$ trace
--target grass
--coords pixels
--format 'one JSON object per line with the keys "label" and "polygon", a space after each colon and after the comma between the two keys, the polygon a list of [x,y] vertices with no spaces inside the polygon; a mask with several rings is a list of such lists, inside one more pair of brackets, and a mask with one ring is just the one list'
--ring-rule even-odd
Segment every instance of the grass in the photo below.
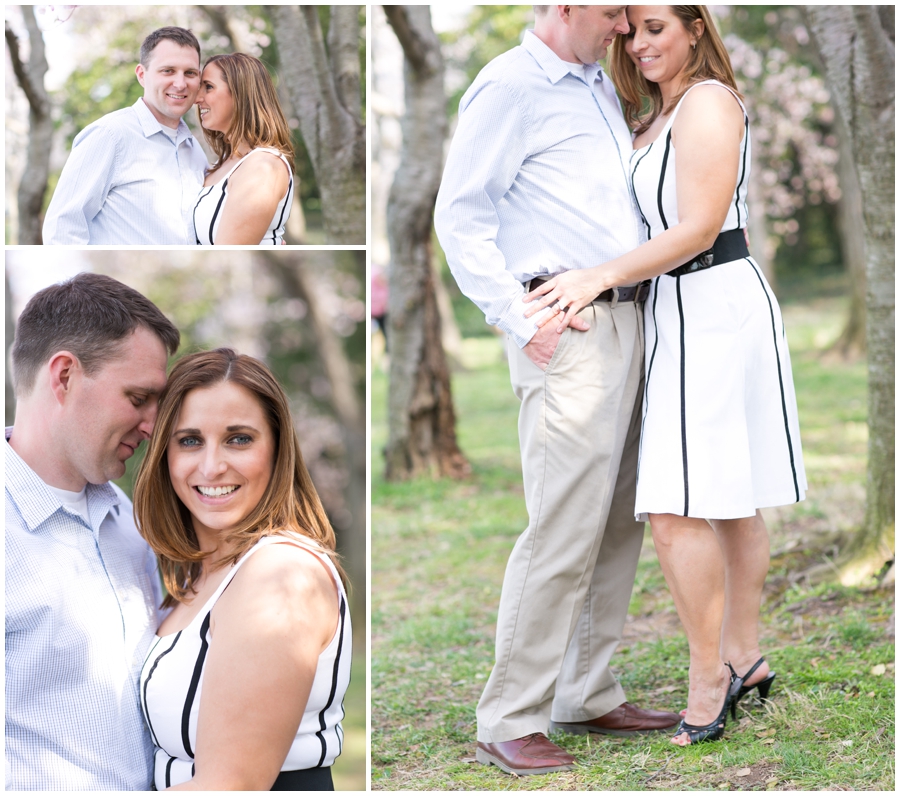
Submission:
{"label": "grass", "polygon": [[[766,790],[894,790],[894,666],[893,591],[808,584],[798,573],[834,554],[835,534],[857,526],[863,517],[866,444],[865,363],[828,362],[821,353],[839,333],[843,307],[838,298],[785,307],[810,489],[805,503],[765,512],[772,537],[773,560],[763,602],[762,645],[777,678],[769,706],[752,705],[745,699],[723,742],[683,750],[672,747],[666,737],[553,736],[582,763],[574,772],[520,779],[474,762],[475,706],[493,662],[493,632],[504,567],[513,543],[526,524],[516,432],[518,402],[512,394],[500,342],[492,338],[466,339],[463,354],[465,371],[455,374],[453,385],[460,443],[474,469],[469,479],[388,484],[382,479],[380,453],[386,441],[385,413],[386,381],[377,358],[372,367],[372,787],[376,790]],[[648,536],[645,540],[623,641],[613,663],[631,701],[677,711],[686,704],[687,645]]]}

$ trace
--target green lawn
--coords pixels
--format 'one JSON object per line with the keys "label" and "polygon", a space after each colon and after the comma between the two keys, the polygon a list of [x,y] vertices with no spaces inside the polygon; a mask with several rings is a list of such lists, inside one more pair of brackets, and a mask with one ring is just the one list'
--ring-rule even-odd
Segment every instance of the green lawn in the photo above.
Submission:
{"label": "green lawn", "polygon": [[[516,778],[474,762],[475,705],[493,662],[493,632],[504,567],[513,543],[526,524],[516,433],[517,402],[511,391],[500,341],[491,337],[465,340],[464,371],[456,374],[453,385],[461,446],[473,465],[469,479],[387,484],[382,480],[386,383],[381,359],[373,362],[372,411],[372,787],[385,790],[841,789],[894,791],[894,634],[892,589],[853,590],[829,585],[811,586],[797,573],[832,556],[837,532],[855,527],[863,517],[866,443],[865,363],[830,363],[821,352],[839,332],[843,307],[837,299],[785,307],[810,488],[806,503],[765,512],[772,536],[773,561],[763,606],[762,644],[777,677],[769,708],[742,703],[738,725],[729,724],[725,741],[682,750],[671,746],[665,736],[630,738],[554,736],[554,740],[577,756],[582,765],[566,774]],[[687,646],[648,536],[641,557],[625,639],[615,659],[616,670],[632,702],[678,710],[686,703]]]}

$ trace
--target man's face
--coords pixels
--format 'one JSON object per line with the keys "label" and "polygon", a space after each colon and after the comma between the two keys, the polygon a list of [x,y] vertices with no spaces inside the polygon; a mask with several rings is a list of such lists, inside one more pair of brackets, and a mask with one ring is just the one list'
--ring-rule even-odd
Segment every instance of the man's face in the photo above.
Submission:
{"label": "man's face", "polygon": [[626,34],[629,29],[626,13],[626,6],[574,6],[569,6],[568,44],[571,50],[581,63],[590,64],[606,57],[607,50],[617,34]]}
{"label": "man's face", "polygon": [[192,47],[180,45],[170,39],[162,39],[152,51],[147,65],[137,64],[136,73],[139,82],[144,88],[144,101],[157,120],[163,125],[174,129],[178,126],[180,119],[195,102],[200,84],[200,68],[198,52]]}
{"label": "man's face", "polygon": [[65,408],[65,421],[60,440],[53,440],[60,448],[73,481],[100,484],[121,477],[125,471],[125,461],[134,454],[136,447],[151,434],[157,413],[159,395],[166,383],[167,354],[164,345],[156,335],[144,327],[138,327],[126,341],[119,354],[89,377],[80,369],[71,381]]}

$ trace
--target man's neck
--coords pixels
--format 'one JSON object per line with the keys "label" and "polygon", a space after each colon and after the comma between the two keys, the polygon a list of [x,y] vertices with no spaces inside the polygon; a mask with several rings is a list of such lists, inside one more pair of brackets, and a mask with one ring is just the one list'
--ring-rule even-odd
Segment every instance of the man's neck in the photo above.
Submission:
{"label": "man's neck", "polygon": [[70,467],[67,462],[60,459],[58,448],[52,444],[52,433],[48,432],[45,426],[35,424],[20,416],[20,412],[17,412],[14,430],[8,441],[14,451],[43,482],[49,486],[77,493],[86,487],[87,481]]}
{"label": "man's neck", "polygon": [[154,110],[149,103],[148,104],[143,96],[141,100],[159,124],[172,130],[177,130],[181,122],[181,118],[173,122],[173,120],[167,117],[163,117]]}
{"label": "man's neck", "polygon": [[580,59],[576,56],[572,49],[560,34],[557,29],[548,25],[546,26],[536,24],[533,31],[534,35],[562,60],[571,64],[577,64],[581,63]]}

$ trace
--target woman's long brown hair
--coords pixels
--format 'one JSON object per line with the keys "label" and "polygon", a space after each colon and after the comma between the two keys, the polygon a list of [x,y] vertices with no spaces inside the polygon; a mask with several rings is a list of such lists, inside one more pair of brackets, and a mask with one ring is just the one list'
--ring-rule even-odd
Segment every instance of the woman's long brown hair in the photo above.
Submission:
{"label": "woman's long brown hair", "polygon": [[225,133],[203,129],[206,140],[219,158],[207,173],[215,173],[230,156],[243,142],[252,148],[266,147],[277,149],[285,155],[293,172],[294,164],[294,153],[289,127],[278,99],[272,79],[261,60],[243,53],[214,55],[207,62],[203,69],[214,63],[222,72],[225,84],[233,99],[233,113],[229,128]]}
{"label": "woman's long brown hair", "polygon": [[234,563],[263,536],[290,531],[312,540],[331,557],[345,581],[335,551],[335,536],[304,463],[290,412],[288,398],[269,369],[258,360],[226,348],[184,356],[172,369],[167,385],[160,398],[158,415],[147,453],[139,469],[134,490],[134,511],[139,530],[157,555],[168,594],[162,607],[185,601],[196,591],[194,585],[200,574],[202,562],[209,554],[200,550],[191,515],[174,491],[169,474],[167,448],[185,397],[191,391],[229,382],[243,386],[256,396],[270,425],[275,442],[275,456],[271,479],[259,503],[242,522],[227,532],[222,541],[233,547],[231,553],[217,563],[217,567]]}
{"label": "woman's long brown hair", "polygon": [[709,79],[715,79],[732,88],[739,95],[729,55],[715,26],[714,21],[706,6],[669,6],[689,33],[694,33],[696,20],[702,20],[704,30],[691,54],[684,72],[684,87],[665,107],[659,86],[645,78],[625,50],[626,38],[634,34],[618,35],[612,44],[609,68],[611,77],[622,98],[626,121],[636,134],[642,133],[661,115],[670,113],[691,85]]}

